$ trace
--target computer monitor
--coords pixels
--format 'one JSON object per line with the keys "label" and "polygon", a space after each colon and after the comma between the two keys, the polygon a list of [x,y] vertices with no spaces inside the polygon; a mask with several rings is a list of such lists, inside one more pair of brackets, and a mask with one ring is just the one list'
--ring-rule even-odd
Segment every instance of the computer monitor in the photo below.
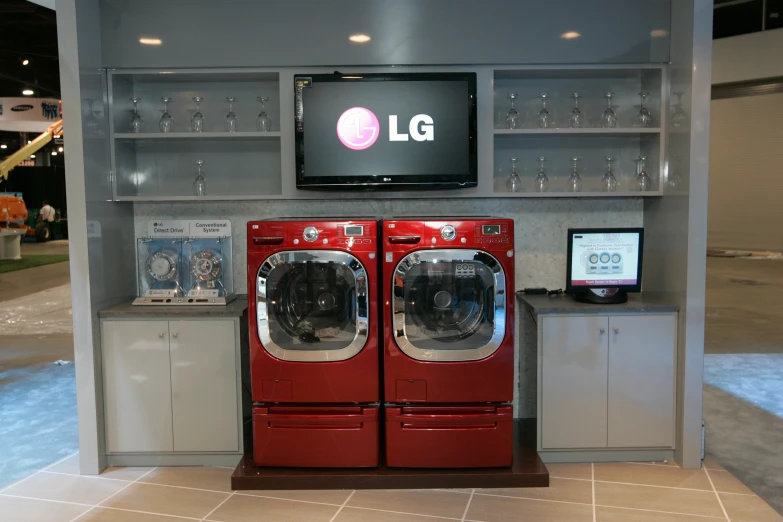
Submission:
{"label": "computer monitor", "polygon": [[622,303],[627,301],[627,292],[641,292],[643,245],[644,230],[640,228],[593,228],[591,229],[568,229],[566,293],[572,296],[577,301],[602,304]]}

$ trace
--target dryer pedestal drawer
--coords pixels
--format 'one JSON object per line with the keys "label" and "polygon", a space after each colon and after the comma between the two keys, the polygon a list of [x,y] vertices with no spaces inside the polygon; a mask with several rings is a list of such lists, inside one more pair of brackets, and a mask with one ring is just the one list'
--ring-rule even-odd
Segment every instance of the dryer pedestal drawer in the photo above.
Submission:
{"label": "dryer pedestal drawer", "polygon": [[379,433],[379,408],[358,406],[325,406],[321,407],[297,406],[256,406],[253,413],[254,453],[255,464],[261,466],[298,467],[376,467],[380,465]]}
{"label": "dryer pedestal drawer", "polygon": [[513,456],[513,416],[511,406],[504,405],[462,406],[421,406],[389,407],[385,408],[386,428],[386,464],[390,467],[435,468],[511,467]]}

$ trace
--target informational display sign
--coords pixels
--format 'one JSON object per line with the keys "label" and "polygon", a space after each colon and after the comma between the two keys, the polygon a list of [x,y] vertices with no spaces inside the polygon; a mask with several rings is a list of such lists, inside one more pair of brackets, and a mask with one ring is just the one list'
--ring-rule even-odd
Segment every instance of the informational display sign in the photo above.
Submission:
{"label": "informational display sign", "polygon": [[60,100],[44,98],[20,97],[1,97],[0,102],[0,130],[4,131],[27,132],[43,132],[56,121],[62,118]]}
{"label": "informational display sign", "polygon": [[640,237],[639,232],[631,233],[592,233],[574,234],[570,260],[571,266],[571,286],[600,287],[612,287],[634,285],[638,284],[638,276]]}
{"label": "informational display sign", "polygon": [[231,237],[231,222],[228,220],[213,220],[209,219],[189,220],[155,219],[148,222],[148,236],[153,238],[168,237]]}

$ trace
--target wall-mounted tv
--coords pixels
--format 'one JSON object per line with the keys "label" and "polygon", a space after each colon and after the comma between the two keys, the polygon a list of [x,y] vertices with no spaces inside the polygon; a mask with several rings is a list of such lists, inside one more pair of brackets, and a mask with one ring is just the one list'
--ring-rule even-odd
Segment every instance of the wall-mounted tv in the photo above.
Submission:
{"label": "wall-mounted tv", "polygon": [[325,190],[432,189],[475,187],[477,183],[476,73],[393,73],[387,74],[335,73],[329,74],[295,76],[295,143],[297,188]]}

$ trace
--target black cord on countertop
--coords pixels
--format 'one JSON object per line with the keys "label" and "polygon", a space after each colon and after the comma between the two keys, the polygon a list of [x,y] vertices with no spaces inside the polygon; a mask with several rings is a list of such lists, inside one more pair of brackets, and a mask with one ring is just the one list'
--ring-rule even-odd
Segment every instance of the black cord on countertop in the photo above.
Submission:
{"label": "black cord on countertop", "polygon": [[549,290],[545,288],[526,288],[516,292],[516,294],[521,295],[544,295],[553,296],[560,295],[564,293],[563,289]]}

